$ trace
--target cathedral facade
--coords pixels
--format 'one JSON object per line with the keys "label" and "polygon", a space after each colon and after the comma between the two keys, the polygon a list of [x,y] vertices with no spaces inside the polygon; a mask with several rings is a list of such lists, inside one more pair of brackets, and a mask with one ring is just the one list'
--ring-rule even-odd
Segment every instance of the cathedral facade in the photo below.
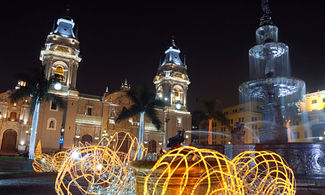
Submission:
{"label": "cathedral facade", "polygon": [[[106,137],[116,132],[128,132],[135,136],[138,136],[139,126],[139,116],[129,118],[120,122],[115,121],[122,109],[130,107],[133,102],[125,95],[131,88],[129,84],[125,80],[121,85],[120,91],[110,92],[106,89],[105,93],[101,96],[80,93],[77,89],[77,76],[79,64],[81,62],[79,42],[74,31],[75,22],[69,17],[64,17],[57,20],[56,27],[47,37],[44,48],[41,51],[40,60],[46,71],[46,78],[49,79],[55,75],[59,76],[62,87],[60,90],[51,89],[51,93],[57,94],[65,99],[67,106],[63,109],[59,108],[56,104],[50,101],[41,102],[40,108],[36,142],[41,141],[44,152],[53,152],[62,149],[67,149],[80,142],[97,143],[102,137]],[[165,58],[158,68],[157,73],[153,81],[156,89],[156,98],[164,101],[166,105],[162,108],[156,108],[157,114],[163,125],[160,129],[156,129],[149,119],[145,117],[144,140],[144,144],[151,153],[158,152],[161,148],[165,148],[169,137],[175,136],[177,130],[191,130],[191,114],[188,112],[186,99],[188,86],[190,82],[187,75],[187,66],[180,58],[180,51],[173,41],[169,49],[165,50]],[[26,151],[28,147],[32,118],[30,102],[29,98],[24,99],[17,102],[11,102],[9,97],[12,91],[10,91],[0,94],[0,140],[1,150],[10,152],[19,151]],[[185,144],[189,144],[191,139],[189,134],[185,134]],[[20,81],[16,87],[24,87],[24,82]]]}

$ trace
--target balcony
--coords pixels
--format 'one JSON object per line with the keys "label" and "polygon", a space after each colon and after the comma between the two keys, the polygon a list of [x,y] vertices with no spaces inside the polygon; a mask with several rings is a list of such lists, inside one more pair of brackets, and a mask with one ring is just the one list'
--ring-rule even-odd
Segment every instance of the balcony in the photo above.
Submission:
{"label": "balcony", "polygon": [[101,116],[83,115],[85,114],[77,114],[76,119],[76,123],[86,124],[91,125],[99,125],[99,127],[102,123],[102,119]]}

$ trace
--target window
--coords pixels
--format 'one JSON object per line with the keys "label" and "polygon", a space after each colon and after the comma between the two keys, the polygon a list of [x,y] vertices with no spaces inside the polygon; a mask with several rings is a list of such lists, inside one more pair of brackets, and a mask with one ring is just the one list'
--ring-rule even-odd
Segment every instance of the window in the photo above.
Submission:
{"label": "window", "polygon": [[182,118],[181,117],[177,117],[176,124],[179,128],[180,127],[182,126]]}
{"label": "window", "polygon": [[56,124],[57,122],[55,118],[49,118],[47,124],[47,129],[50,130],[56,130]]}
{"label": "window", "polygon": [[304,131],[304,138],[308,138],[308,131]]}
{"label": "window", "polygon": [[55,126],[54,125],[54,121],[52,121],[54,120],[50,121],[49,126],[49,128],[53,129]]}
{"label": "window", "polygon": [[230,119],[230,124],[233,124],[233,119]]}
{"label": "window", "polygon": [[312,104],[316,104],[317,102],[317,100],[312,100]]}
{"label": "window", "polygon": [[242,117],[241,120],[241,122],[244,122],[244,117]]}
{"label": "window", "polygon": [[51,101],[50,110],[57,110],[57,104],[55,102]]}
{"label": "window", "polygon": [[12,121],[16,121],[17,114],[15,113],[17,112],[11,112],[10,115],[9,120]]}
{"label": "window", "polygon": [[87,115],[91,116],[92,114],[92,107],[87,107]]}
{"label": "window", "polygon": [[161,100],[163,99],[163,88],[160,86],[157,91],[157,98]]}
{"label": "window", "polygon": [[295,133],[297,134],[296,138],[299,139],[300,139],[300,132]]}
{"label": "window", "polygon": [[172,103],[176,103],[178,102],[183,103],[183,95],[182,88],[179,86],[175,86],[173,90],[172,97]]}
{"label": "window", "polygon": [[244,108],[242,106],[240,109],[240,112],[244,111]]}
{"label": "window", "polygon": [[62,66],[57,66],[55,70],[55,74],[63,76],[64,72],[63,74],[64,70]]}

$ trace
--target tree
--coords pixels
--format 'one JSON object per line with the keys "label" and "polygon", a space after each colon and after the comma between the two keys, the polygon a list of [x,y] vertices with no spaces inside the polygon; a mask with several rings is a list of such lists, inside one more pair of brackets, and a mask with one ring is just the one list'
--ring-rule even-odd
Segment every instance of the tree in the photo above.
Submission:
{"label": "tree", "polygon": [[30,136],[29,147],[29,159],[34,159],[35,141],[36,141],[37,129],[39,114],[40,103],[44,101],[48,101],[53,100],[51,101],[61,108],[65,107],[65,101],[59,96],[49,92],[49,90],[55,82],[59,82],[58,81],[57,77],[53,77],[48,80],[45,75],[45,66],[40,66],[37,68],[32,70],[30,74],[26,74],[22,73],[17,75],[18,79],[25,81],[26,85],[21,87],[13,92],[10,96],[11,101],[17,101],[24,98],[29,97],[31,98],[31,108],[30,110],[33,114],[32,127]]}
{"label": "tree", "polygon": [[[140,115],[139,137],[139,144],[143,144],[144,122],[144,116],[146,115],[152,122],[158,130],[159,130],[161,126],[161,122],[158,118],[155,108],[158,106],[162,106],[164,105],[163,101],[155,99],[155,93],[152,92],[147,88],[143,86],[138,86],[138,87],[129,91],[128,91],[126,95],[130,98],[133,104],[128,109],[124,107],[122,111],[119,115],[116,121],[118,122],[124,119],[127,119],[134,116],[139,115]],[[140,147],[137,159],[140,160],[142,153],[143,148],[141,147]]]}
{"label": "tree", "polygon": [[213,120],[217,120],[221,122],[227,126],[227,127],[231,127],[229,125],[229,120],[225,117],[223,113],[217,109],[217,107],[220,103],[221,102],[217,99],[213,99],[215,100],[204,101],[200,102],[203,104],[204,108],[205,111],[196,111],[192,114],[197,118],[201,121],[208,120],[209,127],[208,132],[208,144],[211,145],[212,145],[212,124]]}

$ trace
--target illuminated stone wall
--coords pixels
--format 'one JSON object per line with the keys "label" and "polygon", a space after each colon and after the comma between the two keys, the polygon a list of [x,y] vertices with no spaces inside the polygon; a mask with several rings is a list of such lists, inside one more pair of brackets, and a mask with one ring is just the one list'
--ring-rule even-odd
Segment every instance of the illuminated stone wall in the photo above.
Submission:
{"label": "illuminated stone wall", "polygon": [[30,128],[31,126],[30,109],[29,98],[24,99],[20,101],[15,102],[11,102],[9,97],[11,93],[10,91],[0,94],[0,144],[1,150],[4,150],[6,143],[3,139],[4,135],[6,131],[13,131],[17,134],[15,146],[16,150],[22,151],[26,149],[26,145],[29,139]]}

